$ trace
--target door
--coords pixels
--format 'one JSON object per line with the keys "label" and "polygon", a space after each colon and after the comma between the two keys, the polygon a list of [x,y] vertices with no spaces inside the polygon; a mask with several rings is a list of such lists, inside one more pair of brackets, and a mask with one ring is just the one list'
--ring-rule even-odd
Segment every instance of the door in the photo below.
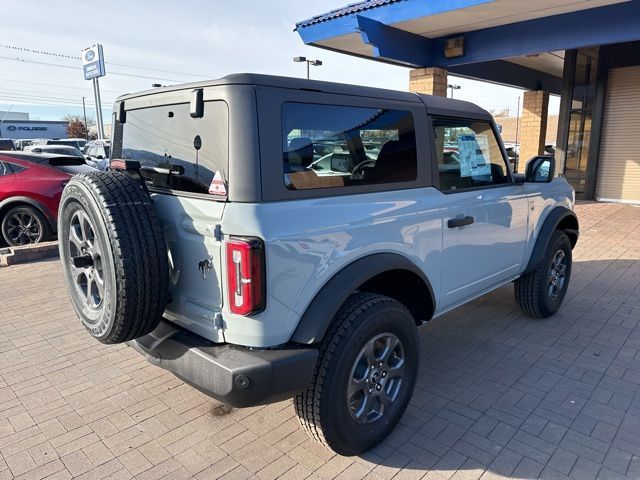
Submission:
{"label": "door", "polygon": [[523,188],[513,183],[507,164],[491,123],[482,121],[447,118],[433,118],[439,186],[441,193],[441,214],[443,234],[443,265],[441,298],[439,310],[448,309],[515,277],[521,271],[527,239],[528,201]]}
{"label": "door", "polygon": [[623,68],[610,70],[608,82],[601,145],[598,166],[598,171],[596,187],[596,195],[599,200],[610,200],[640,203],[640,137],[637,133],[640,129],[640,66]]}
{"label": "door", "polygon": [[226,197],[214,196],[212,190],[215,178],[225,179],[228,171],[228,107],[224,101],[206,101],[203,108],[204,114],[199,117],[191,116],[189,103],[154,106],[128,110],[125,123],[115,122],[113,157],[139,161],[142,166],[141,173],[148,183],[153,199],[154,208],[161,222],[169,256],[171,302],[166,306],[165,317],[213,341],[223,341],[222,330],[216,327],[216,317],[221,311],[223,302],[222,249],[219,228],[226,203]]}

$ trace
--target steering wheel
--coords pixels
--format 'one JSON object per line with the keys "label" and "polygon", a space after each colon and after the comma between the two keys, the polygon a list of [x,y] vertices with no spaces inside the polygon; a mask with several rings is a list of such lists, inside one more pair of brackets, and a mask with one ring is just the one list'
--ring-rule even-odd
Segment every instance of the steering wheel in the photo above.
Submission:
{"label": "steering wheel", "polygon": [[351,174],[351,178],[358,180],[363,179],[365,175],[365,169],[370,168],[375,166],[375,161],[370,159],[361,162],[354,167]]}

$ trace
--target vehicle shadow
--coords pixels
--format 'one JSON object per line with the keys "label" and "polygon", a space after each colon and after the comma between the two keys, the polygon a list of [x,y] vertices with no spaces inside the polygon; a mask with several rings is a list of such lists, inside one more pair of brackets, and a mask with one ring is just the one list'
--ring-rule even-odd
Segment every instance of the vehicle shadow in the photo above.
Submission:
{"label": "vehicle shadow", "polygon": [[574,261],[571,283],[563,305],[557,314],[547,319],[532,319],[523,315],[515,302],[512,284],[506,286],[421,327],[421,362],[418,380],[409,408],[392,434],[378,446],[361,456],[361,460],[385,469],[433,470],[448,478],[456,471],[477,471],[476,479],[486,470],[494,474],[518,478],[569,475],[572,468],[589,466],[595,476],[611,445],[623,438],[627,447],[640,451],[640,438],[637,434],[640,417],[640,399],[637,395],[640,385],[640,335],[640,258],[600,261]]}

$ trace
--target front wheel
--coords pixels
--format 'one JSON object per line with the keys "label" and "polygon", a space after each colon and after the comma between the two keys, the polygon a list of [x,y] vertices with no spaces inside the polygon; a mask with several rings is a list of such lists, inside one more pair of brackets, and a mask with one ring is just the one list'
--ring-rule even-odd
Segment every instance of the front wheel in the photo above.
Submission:
{"label": "front wheel", "polygon": [[403,414],[410,400],[416,380],[419,357],[419,339],[414,319],[404,306],[393,299],[379,295],[359,293],[351,296],[338,312],[320,347],[320,355],[312,381],[306,390],[295,398],[296,412],[302,425],[310,436],[337,453],[344,455],[355,455],[365,452],[379,443],[391,432]]}
{"label": "front wheel", "polygon": [[515,281],[515,297],[524,313],[531,317],[538,318],[546,318],[556,313],[562,304],[570,281],[572,262],[572,252],[571,243],[567,235],[561,231],[555,231],[550,240],[543,258],[535,270],[521,277]]}

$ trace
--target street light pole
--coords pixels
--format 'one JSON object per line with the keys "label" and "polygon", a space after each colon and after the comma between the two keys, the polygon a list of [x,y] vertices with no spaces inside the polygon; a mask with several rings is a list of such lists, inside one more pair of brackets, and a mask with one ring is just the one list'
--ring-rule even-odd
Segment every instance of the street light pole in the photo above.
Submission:
{"label": "street light pole", "polygon": [[315,60],[308,59],[305,57],[294,57],[293,60],[294,62],[299,63],[306,62],[306,71],[307,79],[310,79],[310,65],[317,66],[322,66],[323,62],[320,60],[315,59]]}
{"label": "street light pole", "polygon": [[460,85],[454,84],[448,84],[448,87],[451,91],[451,96],[450,98],[454,99],[454,90],[460,90],[462,87]]}

